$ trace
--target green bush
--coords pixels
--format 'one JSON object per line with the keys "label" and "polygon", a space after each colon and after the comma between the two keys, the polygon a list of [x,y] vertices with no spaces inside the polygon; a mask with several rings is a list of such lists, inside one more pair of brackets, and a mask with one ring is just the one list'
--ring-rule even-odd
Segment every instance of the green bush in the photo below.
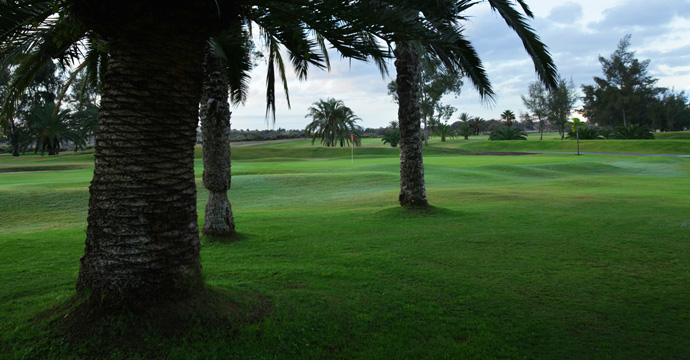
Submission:
{"label": "green bush", "polygon": [[527,135],[521,128],[511,127],[506,126],[498,128],[491,132],[489,136],[489,140],[526,140]]}
{"label": "green bush", "polygon": [[609,139],[613,137],[614,131],[611,129],[605,128],[601,128],[603,129],[599,129],[599,135],[603,137],[605,139]]}
{"label": "green bush", "polygon": [[572,139],[577,139],[579,135],[579,139],[584,140],[592,140],[600,138],[600,134],[598,129],[594,127],[584,126],[579,128],[579,134],[577,134],[572,130],[568,131],[567,138]]}
{"label": "green bush", "polygon": [[400,139],[400,132],[395,129],[394,129],[386,131],[382,136],[382,139],[381,139],[384,144],[390,144],[392,148],[393,147],[397,147],[398,144]]}
{"label": "green bush", "polygon": [[617,126],[614,130],[613,138],[620,139],[654,139],[654,135],[650,129],[645,125],[634,124],[630,124],[627,126]]}
{"label": "green bush", "polygon": [[463,126],[458,127],[457,133],[459,136],[463,136],[465,140],[468,140],[468,137],[474,133],[472,128],[470,126],[466,125],[461,125]]}

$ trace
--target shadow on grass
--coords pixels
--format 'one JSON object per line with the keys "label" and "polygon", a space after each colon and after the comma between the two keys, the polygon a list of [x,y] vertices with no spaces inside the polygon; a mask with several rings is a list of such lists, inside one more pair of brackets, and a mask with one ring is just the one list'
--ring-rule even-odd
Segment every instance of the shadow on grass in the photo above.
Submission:
{"label": "shadow on grass", "polygon": [[407,207],[397,206],[395,207],[389,208],[373,213],[372,216],[379,219],[409,219],[414,218],[437,217],[445,217],[452,218],[465,217],[469,214],[460,211],[439,207],[432,206],[424,207]]}
{"label": "shadow on grass", "polygon": [[199,235],[202,242],[211,244],[228,244],[245,241],[258,238],[258,236],[254,234],[236,232],[236,233],[231,236],[221,236],[203,235]]}
{"label": "shadow on grass", "polygon": [[61,358],[65,356],[72,358],[139,358],[152,359],[167,358],[172,348],[179,350],[192,343],[203,343],[211,337],[229,343],[237,340],[241,328],[264,321],[273,311],[273,301],[267,296],[256,292],[232,290],[206,287],[189,298],[171,301],[153,306],[114,308],[91,306],[81,296],[75,296],[62,305],[39,314],[34,320],[35,326],[44,327],[48,337],[39,339],[28,339],[36,344],[34,358]]}

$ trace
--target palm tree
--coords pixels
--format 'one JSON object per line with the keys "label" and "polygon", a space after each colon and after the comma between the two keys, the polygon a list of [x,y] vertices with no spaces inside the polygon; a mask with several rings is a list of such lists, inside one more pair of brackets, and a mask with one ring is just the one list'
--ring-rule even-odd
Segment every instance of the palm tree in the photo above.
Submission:
{"label": "palm tree", "polygon": [[466,112],[462,112],[458,117],[458,118],[463,124],[468,125],[472,119],[472,117]]}
{"label": "palm tree", "polygon": [[514,128],[506,126],[505,127],[501,127],[491,132],[489,136],[489,140],[526,140],[527,133],[526,135],[523,130],[518,127]]}
{"label": "palm tree", "polygon": [[[401,206],[422,207],[428,206],[425,188],[421,141],[420,110],[418,105],[420,53],[428,54],[441,60],[442,65],[452,71],[462,72],[472,82],[482,98],[492,100],[494,94],[481,62],[475,50],[465,38],[458,23],[466,20],[463,13],[471,7],[479,3],[468,0],[428,2],[424,8],[416,13],[413,18],[451,40],[442,44],[431,42],[421,45],[415,42],[407,42],[397,39],[394,54],[396,58],[398,111],[401,133],[400,151],[401,167],[401,190],[399,198]],[[555,66],[546,48],[527,23],[525,16],[531,19],[534,15],[523,0],[516,0],[524,15],[516,9],[512,0],[487,0],[491,8],[498,13],[523,42],[525,49],[533,61],[537,73],[548,88],[554,88],[556,84],[556,73]]]}
{"label": "palm tree", "polygon": [[97,105],[90,104],[73,113],[72,117],[77,127],[82,141],[78,143],[75,143],[75,151],[84,146],[90,138],[94,137],[97,129],[98,121],[98,115],[99,109]]}
{"label": "palm tree", "polygon": [[397,43],[394,52],[395,60],[398,103],[398,119],[400,127],[400,164],[401,188],[399,196],[399,202],[401,206],[412,207],[427,207],[428,205],[424,180],[424,170],[422,154],[421,115],[418,98],[420,81],[419,76],[419,58],[418,51],[414,48],[412,43]]}
{"label": "palm tree", "polygon": [[[436,53],[449,53],[448,67],[461,69],[471,79],[487,80],[473,50],[469,51],[453,22],[455,15],[464,9],[419,0],[384,7],[381,2],[307,2],[275,1],[248,5],[228,0],[161,3],[147,0],[125,7],[118,1],[65,0],[57,3],[50,1],[0,1],[0,64],[20,63],[28,76],[13,82],[12,89],[19,92],[23,83],[46,58],[60,57],[69,61],[81,53],[80,41],[93,33],[109,40],[109,57],[104,81],[96,143],[94,178],[91,184],[86,245],[80,266],[77,288],[79,293],[89,298],[92,305],[141,305],[165,302],[192,294],[202,286],[193,157],[200,97],[204,46],[209,36],[231,27],[249,29],[254,22],[267,34],[267,46],[273,50],[269,59],[269,85],[275,83],[275,73],[284,74],[279,48],[285,46],[300,79],[305,79],[309,65],[328,69],[325,45],[326,41],[345,57],[361,60],[372,58],[383,68],[387,52],[382,43],[404,44],[414,39]],[[500,13],[520,35],[538,67],[538,73],[547,79],[554,66],[544,48],[520,16],[515,14],[509,1],[490,0],[493,9]],[[275,98],[274,86],[268,86],[267,96],[269,110]],[[427,15],[430,21],[420,22],[411,14]],[[487,94],[485,87],[480,87],[480,94]]]}
{"label": "palm tree", "polygon": [[70,141],[78,145],[82,143],[83,139],[82,135],[76,125],[71,119],[72,114],[67,110],[60,110],[58,106],[54,103],[50,103],[45,105],[37,105],[32,108],[27,119],[30,134],[33,136],[36,143],[36,153],[40,150],[42,157],[47,149],[49,155],[55,155],[59,154],[61,143]]}
{"label": "palm tree", "polygon": [[241,28],[227,29],[222,33],[211,38],[208,43],[204,53],[202,94],[199,113],[203,146],[203,183],[205,188],[209,190],[209,197],[205,209],[204,224],[201,231],[205,235],[210,235],[209,239],[225,238],[232,239],[236,233],[232,208],[227,195],[231,185],[231,149],[229,145],[230,123],[230,102],[236,105],[246,102],[249,73],[252,67],[250,56],[253,50],[253,46],[246,31]]}
{"label": "palm tree", "polygon": [[600,128],[598,131],[599,133],[603,138],[609,140],[607,139],[615,138],[615,132],[613,129],[607,128]]}
{"label": "palm tree", "polygon": [[446,137],[454,138],[455,137],[455,133],[450,125],[446,123],[440,123],[436,126],[435,133],[441,137],[441,141],[444,142],[446,141]]}
{"label": "palm tree", "polygon": [[382,138],[382,142],[385,144],[390,144],[391,147],[397,147],[398,144],[400,139],[400,134],[399,130],[395,129],[391,129],[383,133]]}
{"label": "palm tree", "polygon": [[579,118],[573,118],[572,121],[568,122],[569,125],[571,125],[572,129],[571,133],[575,133],[575,135],[577,143],[577,155],[580,155],[580,148],[579,143],[580,135],[579,137],[580,132],[580,128],[585,127],[586,127],[586,123],[581,121]]}
{"label": "palm tree", "polygon": [[476,135],[480,135],[481,131],[483,131],[486,125],[486,120],[480,117],[475,117],[470,120],[470,123],[474,131],[475,136]]}
{"label": "palm tree", "polygon": [[501,114],[501,118],[506,122],[506,126],[510,127],[515,119],[515,113],[510,110],[506,110]]}
{"label": "palm tree", "polygon": [[[162,4],[144,1],[128,8],[115,1],[68,0],[61,2],[0,1],[0,45],[1,64],[20,63],[24,76],[13,81],[12,89],[19,93],[23,83],[32,77],[38,65],[55,56],[70,59],[80,53],[80,41],[90,34],[96,34],[109,39],[109,57],[102,97],[95,158],[96,164],[90,194],[86,248],[81,263],[77,287],[79,292],[103,303],[113,304],[159,302],[189,294],[202,285],[196,210],[196,190],[193,168],[193,149],[195,142],[204,43],[209,36],[225,28],[239,25],[248,28],[250,20],[258,24],[269,38],[273,56],[269,60],[269,82],[274,82],[276,63],[281,74],[284,66],[279,51],[281,43],[287,47],[299,77],[304,79],[309,64],[322,68],[328,67],[324,43],[325,39],[346,57],[363,60],[373,55],[382,66],[386,53],[375,38],[403,28],[411,29],[411,36],[418,36],[424,29],[385,9],[390,28],[383,28],[383,23],[361,7],[366,4],[333,3],[304,6],[287,2],[272,2],[267,5],[245,7],[228,0],[209,2],[197,0]],[[270,105],[275,95],[270,85],[267,97]],[[307,36],[312,32],[318,34],[316,42]],[[56,9],[62,16],[52,16]]]}
{"label": "palm tree", "polygon": [[650,129],[646,125],[634,124],[629,124],[626,126],[619,126],[615,128],[613,133],[612,138],[619,139],[655,139],[654,135]]}
{"label": "palm tree", "polygon": [[361,146],[361,132],[355,122],[360,120],[349,107],[345,106],[343,101],[330,98],[316,102],[308,109],[309,113],[304,117],[310,117],[314,120],[306,127],[305,132],[313,137],[312,145],[318,137],[323,145],[334,147],[339,143],[342,148],[346,144],[350,144],[351,138],[356,146]]}
{"label": "palm tree", "polygon": [[202,156],[204,165],[203,178],[203,186],[209,190],[209,197],[206,205],[204,222],[202,233],[206,235],[229,238],[235,235],[235,225],[231,206],[227,194],[231,184],[231,164],[229,139],[230,127],[230,108],[228,100],[228,86],[223,74],[221,61],[213,53],[208,45],[204,55],[202,95],[199,111],[202,137]]}
{"label": "palm tree", "polygon": [[566,138],[571,139],[594,140],[599,139],[604,136],[599,132],[601,131],[597,127],[585,125],[577,128],[577,132],[573,131],[568,131],[568,134]]}
{"label": "palm tree", "polygon": [[465,140],[468,140],[468,137],[473,134],[473,132],[472,128],[468,125],[461,125],[458,129],[457,133],[459,134],[457,135],[463,136]]}

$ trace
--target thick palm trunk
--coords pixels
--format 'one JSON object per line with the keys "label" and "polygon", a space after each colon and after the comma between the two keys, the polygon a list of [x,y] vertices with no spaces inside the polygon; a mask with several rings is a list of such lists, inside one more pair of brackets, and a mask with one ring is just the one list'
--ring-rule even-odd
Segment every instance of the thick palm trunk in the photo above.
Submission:
{"label": "thick palm trunk", "polygon": [[207,47],[204,60],[204,68],[203,89],[200,108],[200,112],[203,146],[203,161],[204,165],[203,180],[204,187],[209,190],[209,198],[205,210],[205,217],[202,234],[221,237],[232,237],[235,233],[235,226],[230,203],[227,196],[227,192],[231,185],[231,162],[229,140],[231,114],[228,101],[228,86],[222,74],[222,64],[212,53],[209,46]]}
{"label": "thick palm trunk", "polygon": [[396,77],[399,108],[398,115],[400,134],[400,162],[401,188],[399,199],[401,206],[422,207],[428,206],[424,180],[424,170],[422,154],[422,145],[420,120],[421,116],[418,98],[420,81],[419,56],[415,51],[402,45],[395,48],[397,79]]}
{"label": "thick palm trunk", "polygon": [[196,206],[196,190],[193,159],[199,105],[201,61],[203,39],[190,35],[169,33],[156,29],[112,36],[110,43],[110,58],[102,96],[96,144],[94,177],[90,187],[90,193],[86,247],[80,265],[77,290],[95,303],[115,305],[156,303],[188,295],[202,284]]}

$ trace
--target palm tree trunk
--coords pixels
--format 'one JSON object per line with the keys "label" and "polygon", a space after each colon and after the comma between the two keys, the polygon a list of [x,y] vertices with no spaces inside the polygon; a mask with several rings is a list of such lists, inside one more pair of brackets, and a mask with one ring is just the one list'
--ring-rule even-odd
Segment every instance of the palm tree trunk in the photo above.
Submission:
{"label": "palm tree trunk", "polygon": [[428,140],[430,133],[428,127],[427,117],[425,117],[423,118],[424,128],[424,142],[425,146],[427,146],[429,145]]}
{"label": "palm tree trunk", "polygon": [[235,225],[231,207],[227,194],[231,186],[231,150],[229,145],[230,123],[231,114],[228,99],[228,87],[222,73],[222,64],[212,53],[210,47],[207,46],[204,59],[204,66],[203,89],[200,108],[200,113],[203,147],[203,162],[204,166],[203,179],[204,187],[209,190],[209,198],[205,210],[205,216],[202,234],[220,237],[231,237],[235,235]]}
{"label": "palm tree trunk", "polygon": [[401,206],[422,207],[428,206],[424,180],[424,170],[422,152],[421,128],[420,121],[421,115],[418,98],[420,82],[419,56],[414,50],[399,43],[394,52],[396,59],[395,64],[397,73],[396,77],[399,109],[398,114],[400,133],[400,160],[401,188],[399,199]]}
{"label": "palm tree trunk", "polygon": [[202,285],[193,155],[196,135],[201,77],[203,38],[185,34],[171,34],[156,28],[146,32],[117,33],[110,38],[110,56],[100,108],[96,145],[94,177],[90,187],[90,194],[86,246],[80,265],[77,290],[91,301],[103,305],[112,305],[157,303],[190,295]]}
{"label": "palm tree trunk", "polygon": [[19,134],[15,133],[17,132],[15,124],[13,120],[12,120],[8,123],[10,123],[10,127],[9,136],[8,136],[11,140],[12,151],[12,155],[13,157],[17,157],[20,155],[19,152],[20,143],[19,138]]}
{"label": "palm tree trunk", "polygon": [[627,121],[625,108],[622,109],[623,119],[623,126],[626,127],[627,127]]}

